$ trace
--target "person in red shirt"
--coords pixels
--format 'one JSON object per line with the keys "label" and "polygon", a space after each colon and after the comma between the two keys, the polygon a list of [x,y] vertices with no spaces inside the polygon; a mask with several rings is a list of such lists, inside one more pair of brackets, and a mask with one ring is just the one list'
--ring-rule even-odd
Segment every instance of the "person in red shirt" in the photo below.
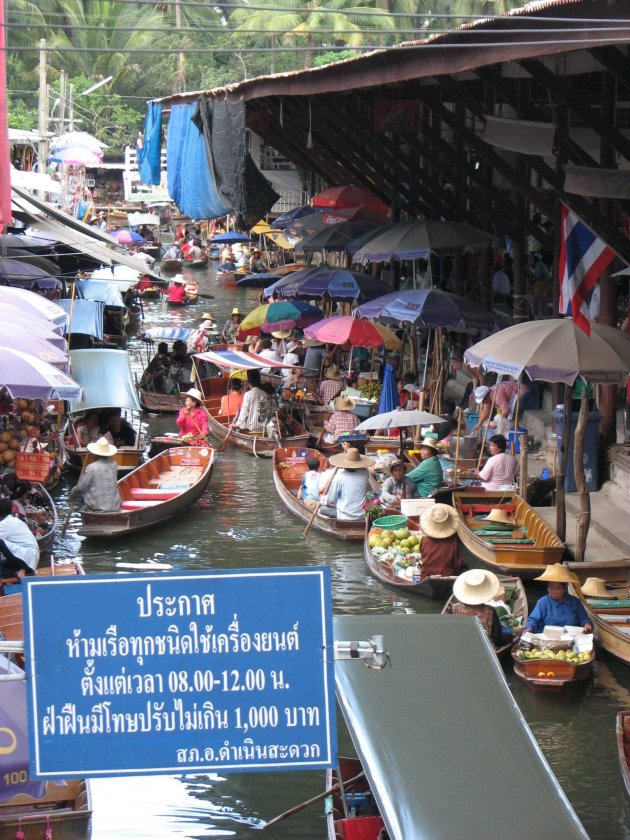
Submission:
{"label": "person in red shirt", "polygon": [[229,392],[221,398],[220,409],[219,414],[225,416],[229,419],[236,417],[239,413],[243,402],[242,387],[242,381],[237,378],[231,378],[229,384]]}
{"label": "person in red shirt", "polygon": [[168,303],[183,304],[186,302],[186,293],[185,282],[183,278],[179,276],[176,276],[169,287],[167,301]]}

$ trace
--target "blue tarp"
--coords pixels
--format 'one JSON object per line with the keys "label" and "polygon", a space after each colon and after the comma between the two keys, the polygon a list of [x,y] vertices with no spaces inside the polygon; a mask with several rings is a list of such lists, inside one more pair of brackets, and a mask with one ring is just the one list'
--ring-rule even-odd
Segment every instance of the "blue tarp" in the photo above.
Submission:
{"label": "blue tarp", "polygon": [[161,180],[161,168],[160,164],[162,120],[162,105],[154,102],[148,102],[145,120],[145,126],[143,147],[136,150],[139,171],[142,182],[151,185],[159,185]]}
{"label": "blue tarp", "polygon": [[118,284],[112,283],[108,283],[103,281],[93,280],[95,281],[85,280],[76,283],[76,296],[85,300],[99,301],[108,306],[123,308],[125,307]]}
{"label": "blue tarp", "polygon": [[172,106],[169,123],[167,145],[168,192],[181,211],[192,218],[201,219],[219,218],[231,212],[232,208],[221,199],[209,167],[204,139],[197,127],[192,123],[191,119],[196,107],[195,103]]}
{"label": "blue tarp", "polygon": [[56,302],[71,316],[70,325],[68,332],[72,335],[77,334],[83,334],[91,336],[98,340],[102,341],[104,337],[103,330],[103,318],[104,304],[101,302],[79,299],[75,299],[74,303],[69,299],[62,299]]}

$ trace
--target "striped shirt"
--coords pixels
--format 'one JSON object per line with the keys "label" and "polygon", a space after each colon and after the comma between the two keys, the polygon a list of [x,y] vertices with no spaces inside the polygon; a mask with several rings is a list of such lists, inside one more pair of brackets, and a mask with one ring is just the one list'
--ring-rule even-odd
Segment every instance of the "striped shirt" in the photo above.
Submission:
{"label": "striped shirt", "polygon": [[344,386],[343,381],[336,380],[324,379],[320,384],[318,391],[321,400],[324,405],[326,405],[338,395]]}
{"label": "striped shirt", "polygon": [[338,411],[333,413],[329,419],[325,422],[324,427],[327,432],[336,438],[341,434],[353,431],[359,423],[359,418],[350,412],[346,411]]}

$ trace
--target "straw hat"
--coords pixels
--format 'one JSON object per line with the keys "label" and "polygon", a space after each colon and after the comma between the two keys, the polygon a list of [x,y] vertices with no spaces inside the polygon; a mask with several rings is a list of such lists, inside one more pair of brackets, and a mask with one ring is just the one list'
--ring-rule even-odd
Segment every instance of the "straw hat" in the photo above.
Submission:
{"label": "straw hat", "polygon": [[492,571],[481,569],[472,569],[459,575],[453,584],[453,592],[458,601],[469,606],[480,605],[496,597],[502,585],[497,577]]}
{"label": "straw hat", "polygon": [[334,380],[338,381],[343,379],[338,367],[336,365],[332,364],[325,370],[324,374],[324,378],[328,380]]}
{"label": "straw hat", "polygon": [[211,312],[204,312],[201,317],[202,320],[215,322],[214,321],[216,320]]}
{"label": "straw hat", "polygon": [[395,460],[388,465],[385,469],[387,473],[391,476],[392,474],[392,470],[396,467],[401,467],[405,470],[405,463],[401,460]]}
{"label": "straw hat", "polygon": [[279,339],[286,339],[291,336],[292,330],[279,330],[271,333],[272,337]]}
{"label": "straw hat", "polygon": [[512,525],[516,524],[513,516],[509,514],[506,510],[498,508],[493,508],[484,521],[492,522],[501,524]]}
{"label": "straw hat", "polygon": [[487,386],[479,386],[474,389],[474,394],[475,402],[478,404],[482,403],[487,396],[489,392],[490,388]]}
{"label": "straw hat", "polygon": [[425,437],[420,444],[419,447],[420,448],[424,447],[429,448],[437,452],[438,450],[438,443],[437,439],[429,437]]}
{"label": "straw hat", "polygon": [[606,587],[604,579],[596,577],[588,577],[581,588],[583,594],[588,597],[610,599],[615,597],[615,595],[609,592]]}
{"label": "straw hat", "polygon": [[181,274],[177,274],[179,275],[175,275],[172,279],[172,283],[184,285],[186,284],[186,281]]}
{"label": "straw hat", "polygon": [[533,579],[545,582],[574,583],[579,583],[578,577],[566,567],[559,563],[548,565],[547,566],[544,573]]}
{"label": "straw hat", "polygon": [[116,454],[118,450],[117,447],[110,443],[105,437],[102,437],[95,442],[88,443],[87,446],[88,451],[95,455],[103,457],[111,457]]}
{"label": "straw hat", "polygon": [[237,315],[241,315],[240,309],[238,307],[234,307],[231,313],[232,316]]}
{"label": "straw hat", "polygon": [[356,407],[356,403],[353,399],[346,396],[338,396],[334,401],[334,410],[343,412],[345,411],[349,412]]}
{"label": "straw hat", "polygon": [[309,347],[318,347],[323,346],[323,342],[320,341],[316,339],[306,339],[304,342],[304,346],[308,348]]}
{"label": "straw hat", "polygon": [[329,457],[329,461],[332,466],[344,469],[364,469],[374,465],[374,459],[369,457],[360,455],[358,450],[353,447],[344,452]]}
{"label": "straw hat", "polygon": [[185,392],[180,392],[180,396],[184,398],[189,396],[200,403],[203,403],[204,399],[203,395],[201,391],[195,388],[191,388]]}
{"label": "straw hat", "polygon": [[456,510],[452,506],[445,504],[435,504],[426,508],[421,515],[420,522],[421,530],[430,537],[438,539],[443,539],[451,536],[456,533],[457,528],[459,521],[459,515]]}

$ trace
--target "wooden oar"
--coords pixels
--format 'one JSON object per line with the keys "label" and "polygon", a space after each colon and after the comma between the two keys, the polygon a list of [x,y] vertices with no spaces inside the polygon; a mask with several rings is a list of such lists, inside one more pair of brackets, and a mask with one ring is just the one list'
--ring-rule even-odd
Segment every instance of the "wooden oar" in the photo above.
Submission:
{"label": "wooden oar", "polygon": [[[313,804],[318,802],[339,790],[341,786],[338,781],[332,787],[294,807],[284,812],[263,825],[262,828],[266,829],[292,815],[300,812]],[[346,787],[359,780],[366,774],[363,771],[344,783]]]}
{"label": "wooden oar", "polygon": [[[308,522],[303,532],[303,536],[307,536],[306,535],[310,529],[321,506],[322,502],[318,501]],[[339,468],[335,467],[325,488],[320,494],[320,496],[326,495],[333,480]]]}
{"label": "wooden oar", "polygon": [[223,452],[232,433],[234,426],[231,424],[226,435],[220,444],[217,450],[220,454]]}

